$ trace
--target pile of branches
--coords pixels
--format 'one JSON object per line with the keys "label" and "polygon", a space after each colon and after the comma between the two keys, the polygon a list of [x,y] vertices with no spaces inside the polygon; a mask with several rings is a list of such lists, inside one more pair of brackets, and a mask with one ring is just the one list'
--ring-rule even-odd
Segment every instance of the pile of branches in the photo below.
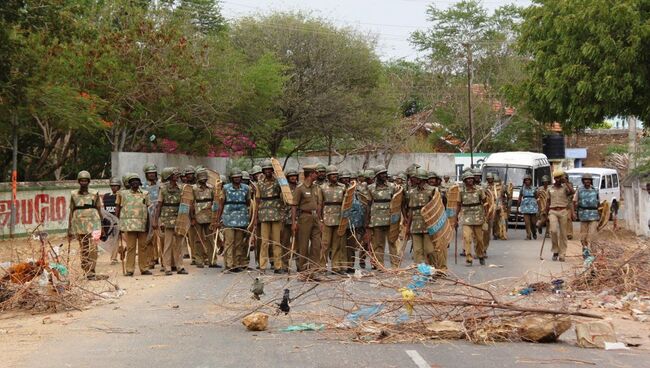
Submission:
{"label": "pile of branches", "polygon": [[585,290],[596,292],[607,290],[614,294],[623,294],[634,291],[650,295],[650,247],[646,244],[641,242],[635,243],[611,242],[594,242],[591,249],[591,253],[594,258],[587,263],[587,267],[574,278],[570,283],[571,288],[575,290]]}

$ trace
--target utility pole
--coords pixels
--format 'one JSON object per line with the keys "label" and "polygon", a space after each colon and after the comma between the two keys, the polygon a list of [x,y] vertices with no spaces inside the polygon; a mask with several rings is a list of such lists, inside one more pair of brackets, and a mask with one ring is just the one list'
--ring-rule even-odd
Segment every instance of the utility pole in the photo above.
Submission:
{"label": "utility pole", "polygon": [[17,115],[15,112],[12,116],[13,138],[12,167],[11,182],[12,182],[11,186],[12,190],[11,199],[11,204],[10,208],[11,212],[10,221],[10,238],[13,238],[15,231],[15,226],[17,218],[17,211],[16,207],[17,195],[17,162],[18,140],[18,132]]}
{"label": "utility pole", "polygon": [[467,86],[468,108],[469,139],[470,153],[470,160],[471,166],[473,169],[473,153],[474,149],[473,134],[472,111],[472,93],[471,89],[472,83],[472,52],[470,43],[465,43],[464,45],[466,49],[467,63]]}

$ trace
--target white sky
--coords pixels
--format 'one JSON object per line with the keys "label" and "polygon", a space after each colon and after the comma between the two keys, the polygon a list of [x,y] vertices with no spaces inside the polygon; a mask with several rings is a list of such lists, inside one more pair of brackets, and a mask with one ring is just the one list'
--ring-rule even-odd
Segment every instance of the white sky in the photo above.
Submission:
{"label": "white sky", "polygon": [[[316,16],[325,18],[340,26],[350,26],[364,33],[368,32],[378,36],[378,45],[377,50],[382,59],[386,60],[402,58],[412,60],[419,56],[408,40],[412,31],[427,28],[426,11],[428,4],[434,4],[438,8],[446,8],[458,1],[454,0],[268,0],[264,1],[246,0],[221,0],[221,4],[224,16],[228,19],[235,19],[239,17],[259,13],[266,14],[273,11],[299,11],[309,12]],[[530,0],[482,0],[483,5],[490,10],[506,4],[514,4],[522,6],[530,4]]]}

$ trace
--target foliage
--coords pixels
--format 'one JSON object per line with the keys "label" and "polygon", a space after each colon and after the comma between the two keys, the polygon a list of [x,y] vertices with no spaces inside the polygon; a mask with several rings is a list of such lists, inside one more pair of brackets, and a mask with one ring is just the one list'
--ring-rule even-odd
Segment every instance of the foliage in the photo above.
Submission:
{"label": "foliage", "polygon": [[604,154],[607,156],[613,154],[619,154],[628,153],[629,149],[628,145],[612,144],[606,147]]}

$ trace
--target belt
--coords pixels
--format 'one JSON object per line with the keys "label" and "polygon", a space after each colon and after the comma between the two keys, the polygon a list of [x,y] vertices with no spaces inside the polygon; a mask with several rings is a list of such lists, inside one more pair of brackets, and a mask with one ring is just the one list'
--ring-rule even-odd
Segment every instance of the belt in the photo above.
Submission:
{"label": "belt", "polygon": [[323,205],[328,206],[342,205],[342,202],[324,202]]}
{"label": "belt", "polygon": [[238,204],[241,205],[245,205],[248,203],[244,201],[227,201],[223,203],[225,204],[223,205],[234,205]]}
{"label": "belt", "polygon": [[424,207],[422,206],[415,206],[413,207],[409,207],[409,209],[414,211],[416,210],[418,210]]}
{"label": "belt", "polygon": [[535,198],[535,196],[525,196],[527,195],[523,196],[523,198]]}
{"label": "belt", "polygon": [[211,202],[214,200],[211,198],[205,198],[207,199],[203,199],[195,200],[195,202],[200,203]]}
{"label": "belt", "polygon": [[391,201],[391,199],[376,199],[378,200],[373,200],[373,203],[387,203]]}
{"label": "belt", "polygon": [[75,210],[80,209],[78,210],[85,209],[91,209],[95,208],[95,206],[91,204],[85,204],[87,205],[79,206],[75,206]]}
{"label": "belt", "polygon": [[565,210],[568,208],[566,207],[551,207],[548,209],[553,210],[557,210],[557,211],[561,210]]}
{"label": "belt", "polygon": [[577,208],[581,209],[588,210],[598,210],[598,207],[587,207],[580,206]]}
{"label": "belt", "polygon": [[276,196],[265,197],[261,197],[260,200],[263,201],[268,201],[278,199],[280,199],[280,196],[278,195],[274,195]]}
{"label": "belt", "polygon": [[480,206],[483,204],[479,203],[473,203],[469,204],[463,204],[460,206],[465,207],[473,207]]}
{"label": "belt", "polygon": [[163,202],[162,206],[173,207],[179,207],[180,203],[165,203]]}

